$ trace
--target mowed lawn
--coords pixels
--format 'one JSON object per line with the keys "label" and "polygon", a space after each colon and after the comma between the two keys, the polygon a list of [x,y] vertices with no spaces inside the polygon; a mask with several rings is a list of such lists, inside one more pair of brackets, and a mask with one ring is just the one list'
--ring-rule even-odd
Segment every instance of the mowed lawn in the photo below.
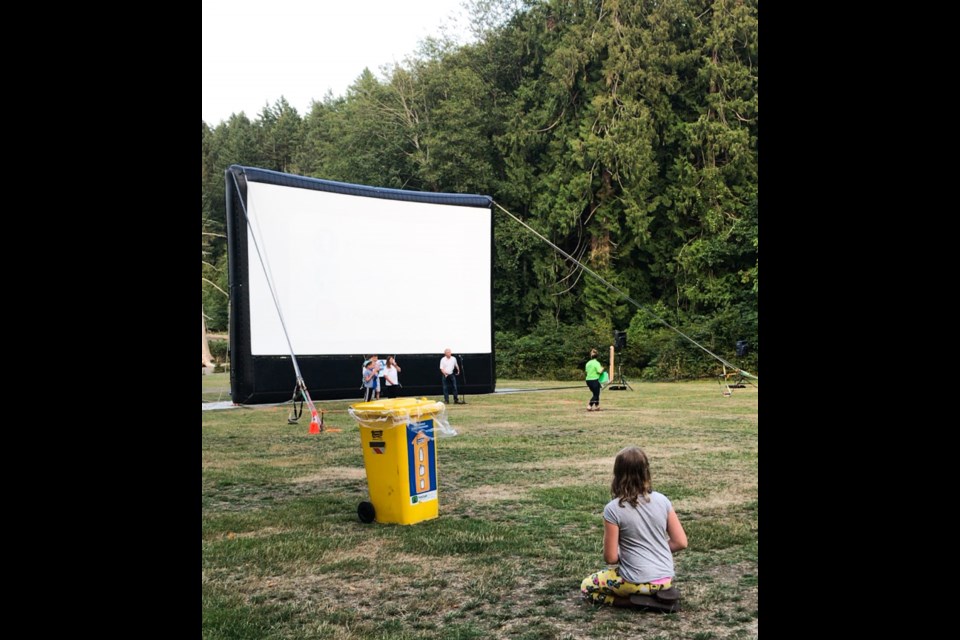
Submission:
{"label": "mowed lawn", "polygon": [[[447,417],[460,436],[437,439],[440,517],[413,525],[361,524],[356,515],[357,504],[369,498],[357,426],[346,410],[353,401],[322,402],[327,424],[343,432],[308,435],[309,416],[288,426],[289,407],[247,408],[202,412],[202,594],[204,638],[537,639],[590,638],[752,638],[758,635],[758,389],[749,386],[725,398],[716,382],[633,383],[634,391],[603,391],[599,414],[584,410],[590,393],[584,384],[498,381],[498,388],[571,387],[567,389],[467,397],[468,404],[448,406]],[[608,500],[614,456],[626,445],[640,445],[651,459],[654,488],[672,500],[689,537],[689,548],[675,556],[678,585],[683,595],[683,612],[668,615],[592,606],[579,599],[580,580],[605,566],[602,559],[602,508]],[[217,399],[227,378],[222,374],[204,378],[204,399]]]}

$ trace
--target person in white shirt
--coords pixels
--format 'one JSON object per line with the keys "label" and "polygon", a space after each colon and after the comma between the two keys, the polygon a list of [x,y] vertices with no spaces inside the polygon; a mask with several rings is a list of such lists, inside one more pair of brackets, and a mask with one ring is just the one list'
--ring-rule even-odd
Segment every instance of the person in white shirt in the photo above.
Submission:
{"label": "person in white shirt", "polygon": [[396,398],[398,395],[398,391],[401,387],[398,378],[398,373],[402,370],[397,364],[394,357],[390,355],[387,359],[384,371],[384,393],[387,398]]}
{"label": "person in white shirt", "polygon": [[377,364],[377,377],[376,400],[380,400],[382,391],[384,386],[385,366],[385,361],[378,359]]}
{"label": "person in white shirt", "polygon": [[459,403],[458,394],[457,383],[455,375],[459,375],[460,371],[459,365],[456,359],[451,354],[451,349],[447,348],[444,352],[444,356],[440,362],[440,370],[442,374],[442,385],[445,404],[449,404],[449,390],[452,385],[455,403]]}

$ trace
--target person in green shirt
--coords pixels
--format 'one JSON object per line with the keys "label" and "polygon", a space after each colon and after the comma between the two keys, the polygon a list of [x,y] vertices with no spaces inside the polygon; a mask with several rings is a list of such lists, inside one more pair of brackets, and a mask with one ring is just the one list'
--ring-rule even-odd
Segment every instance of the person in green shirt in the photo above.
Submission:
{"label": "person in green shirt", "polygon": [[591,349],[590,354],[590,360],[585,364],[586,379],[586,383],[593,395],[588,404],[587,411],[600,411],[599,398],[601,387],[599,380],[600,376],[604,369],[597,359],[598,353],[596,349]]}

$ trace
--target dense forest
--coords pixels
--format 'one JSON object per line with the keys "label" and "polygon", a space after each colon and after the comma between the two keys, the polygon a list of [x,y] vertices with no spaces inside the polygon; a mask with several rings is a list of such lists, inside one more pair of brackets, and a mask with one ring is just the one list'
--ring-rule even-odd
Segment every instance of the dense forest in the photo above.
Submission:
{"label": "dense forest", "polygon": [[[725,358],[756,373],[758,361],[758,0],[473,0],[475,42],[464,46],[436,39],[425,42],[417,55],[377,76],[366,70],[342,96],[327,95],[302,116],[281,97],[252,119],[241,112],[220,123],[202,123],[202,303],[209,330],[224,331],[228,325],[224,169],[234,163],[333,180],[399,189],[485,194],[645,306],[642,310],[627,302],[495,208],[494,308],[498,376],[575,378],[590,347],[607,348],[616,329],[629,331],[623,360],[630,375],[664,380],[717,374],[720,364],[657,321],[657,315]],[[751,347],[746,357],[734,356],[735,341],[744,339]]]}

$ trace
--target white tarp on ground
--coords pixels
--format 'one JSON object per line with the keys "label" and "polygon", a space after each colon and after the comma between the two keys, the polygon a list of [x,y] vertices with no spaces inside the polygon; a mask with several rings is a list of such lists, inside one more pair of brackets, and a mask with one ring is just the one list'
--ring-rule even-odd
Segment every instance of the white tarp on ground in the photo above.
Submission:
{"label": "white tarp on ground", "polygon": [[235,408],[239,408],[239,405],[235,405],[232,401],[221,401],[217,402],[202,402],[202,411],[213,410],[230,409]]}

